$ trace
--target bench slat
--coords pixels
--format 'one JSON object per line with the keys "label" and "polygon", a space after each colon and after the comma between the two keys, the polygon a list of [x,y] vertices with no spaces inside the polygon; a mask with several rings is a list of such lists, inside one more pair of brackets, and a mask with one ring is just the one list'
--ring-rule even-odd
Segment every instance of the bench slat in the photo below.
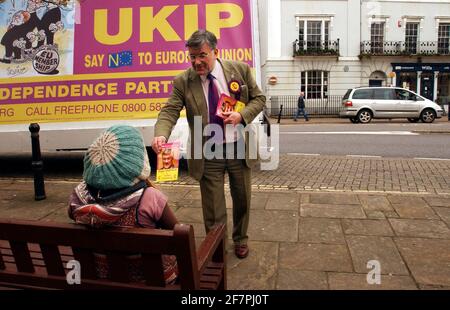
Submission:
{"label": "bench slat", "polygon": [[30,273],[34,272],[34,268],[33,264],[28,247],[26,242],[14,241],[10,241],[10,244],[12,252],[14,256],[15,262],[17,266],[17,270],[20,272],[30,272]]}
{"label": "bench slat", "polygon": [[165,287],[164,272],[162,265],[162,255],[157,255],[143,254],[142,256],[144,269],[143,271],[146,282],[147,285]]}
{"label": "bench slat", "polygon": [[204,275],[217,276],[221,276],[222,274],[222,273],[221,269],[218,269],[206,268],[204,272],[203,273]]}
{"label": "bench slat", "polygon": [[97,278],[96,273],[94,261],[94,257],[92,251],[86,249],[76,248],[72,248],[72,251],[74,255],[74,259],[78,261],[82,267],[81,270],[81,274],[82,278],[95,279]]}
{"label": "bench slat", "polygon": [[57,246],[53,245],[51,245],[41,244],[40,246],[42,253],[42,254],[48,274],[52,275],[61,276],[65,275],[64,269],[61,257]]}
{"label": "bench slat", "polygon": [[127,260],[125,256],[125,254],[116,252],[109,252],[107,254],[108,270],[110,278],[114,281],[124,283],[129,282],[128,271],[128,267]]}
{"label": "bench slat", "polygon": [[[174,254],[173,237],[173,232],[169,230],[164,230],[145,228],[138,228],[120,227],[112,229],[96,230],[91,229],[82,225],[59,223],[18,220],[0,220],[0,239],[7,239],[31,243],[40,243],[44,240],[48,240],[48,244],[60,245],[88,249],[96,249],[100,243],[103,248],[114,251],[128,251],[137,253],[140,252]],[[58,231],[57,235],[52,232]],[[33,234],[29,233],[33,230]]]}
{"label": "bench slat", "polygon": [[200,285],[200,289],[203,290],[213,290],[217,289],[217,285],[216,285],[212,283],[205,282],[201,282]]}
{"label": "bench slat", "polygon": [[220,276],[213,276],[203,275],[200,277],[200,281],[206,283],[215,283],[217,285],[220,280]]}
{"label": "bench slat", "polygon": [[1,270],[5,269],[5,266],[2,253],[1,248],[0,251],[0,268]]}
{"label": "bench slat", "polygon": [[179,279],[182,289],[199,289],[200,285],[200,281],[198,265],[195,248],[195,241],[193,233],[193,228],[189,225],[179,225],[175,226],[174,233],[176,250],[177,250],[178,257],[184,254],[184,259],[178,259],[177,261],[179,273]]}

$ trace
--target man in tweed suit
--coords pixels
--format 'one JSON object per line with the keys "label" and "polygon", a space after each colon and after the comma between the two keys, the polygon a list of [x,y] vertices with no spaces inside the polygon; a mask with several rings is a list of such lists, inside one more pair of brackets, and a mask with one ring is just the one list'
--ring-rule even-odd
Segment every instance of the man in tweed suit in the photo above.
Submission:
{"label": "man in tweed suit", "polygon": [[[205,30],[198,30],[191,35],[186,44],[192,65],[193,66],[174,78],[172,93],[166,105],[162,108],[155,126],[155,133],[152,145],[155,152],[159,152],[162,144],[166,142],[180,115],[181,109],[186,108],[186,114],[190,130],[190,140],[188,164],[189,172],[192,177],[200,182],[202,200],[203,216],[207,233],[217,223],[227,223],[224,189],[224,177],[227,170],[230,183],[230,188],[233,204],[233,236],[235,254],[239,258],[246,258],[249,252],[247,232],[251,199],[251,167],[257,160],[256,156],[250,156],[251,142],[247,135],[235,135],[231,140],[223,138],[227,134],[217,133],[211,137],[194,134],[195,120],[200,120],[202,132],[209,125],[214,124],[218,128],[233,126],[250,124],[258,114],[262,111],[265,104],[265,97],[256,84],[249,66],[243,63],[218,59],[217,39],[213,33]],[[221,94],[229,95],[245,103],[245,108],[239,112],[224,112],[219,118],[215,113],[218,99]],[[214,137],[213,152],[219,150],[225,156],[216,156],[212,159],[203,152],[197,157],[199,144],[204,150],[206,141]],[[245,156],[236,156],[237,145],[245,142]],[[234,154],[231,159],[228,155],[230,151]]]}

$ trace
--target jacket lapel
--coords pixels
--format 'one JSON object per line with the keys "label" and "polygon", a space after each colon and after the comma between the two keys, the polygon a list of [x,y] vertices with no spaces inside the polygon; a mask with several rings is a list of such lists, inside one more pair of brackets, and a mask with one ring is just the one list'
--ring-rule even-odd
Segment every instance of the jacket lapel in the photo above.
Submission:
{"label": "jacket lapel", "polygon": [[[233,79],[235,79],[237,78],[237,74],[232,67],[229,62],[220,60],[218,58],[218,61],[222,66],[225,77],[227,83],[226,87],[228,87],[228,83]],[[230,92],[230,96],[233,98],[235,98],[235,94],[234,94]]]}
{"label": "jacket lapel", "polygon": [[196,71],[191,70],[189,76],[189,86],[192,92],[198,110],[202,116],[202,120],[204,124],[207,124],[207,116],[208,114],[207,103],[206,99],[204,95],[203,89],[201,84],[201,80],[199,75],[194,72]]}

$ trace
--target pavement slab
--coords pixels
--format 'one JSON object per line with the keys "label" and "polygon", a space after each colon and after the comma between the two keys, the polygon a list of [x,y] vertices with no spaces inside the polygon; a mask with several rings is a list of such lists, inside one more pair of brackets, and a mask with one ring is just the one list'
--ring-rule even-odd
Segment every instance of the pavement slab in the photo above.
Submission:
{"label": "pavement slab", "polygon": [[234,252],[232,247],[228,247],[227,263],[228,283],[229,289],[240,290],[270,290],[275,289],[276,276],[278,261],[279,244],[275,242],[269,242],[249,241],[248,245],[250,250],[249,255],[246,259],[239,259],[234,256]]}
{"label": "pavement slab", "polygon": [[412,274],[416,282],[420,284],[429,285],[450,286],[450,240],[449,240],[414,238],[395,238],[395,242],[400,252]]}
{"label": "pavement slab", "polygon": [[439,216],[447,225],[450,229],[450,208],[440,207],[433,207],[434,210]]}
{"label": "pavement slab", "polygon": [[389,195],[387,197],[391,203],[396,212],[400,218],[423,219],[439,219],[439,218],[425,200],[420,197],[399,195],[395,196]]}
{"label": "pavement slab", "polygon": [[367,211],[393,211],[393,209],[390,202],[385,195],[365,195],[359,194],[361,195],[358,195],[360,201],[363,208],[366,212],[367,214]]}
{"label": "pavement slab", "polygon": [[450,209],[450,196],[446,197],[438,197],[434,196],[428,197],[424,197],[424,199],[430,206],[435,207],[449,207]]}
{"label": "pavement slab", "polygon": [[184,200],[184,198],[186,195],[190,190],[189,189],[173,188],[167,188],[164,190],[164,194],[168,197],[170,203],[177,201]]}
{"label": "pavement slab", "polygon": [[296,242],[298,239],[298,211],[282,211],[254,210],[250,212],[250,217],[248,233],[250,239],[261,241],[285,241]]}
{"label": "pavement slab", "polygon": [[314,193],[310,194],[310,203],[315,204],[327,204],[348,205],[359,205],[360,203],[358,196],[352,195],[353,194],[337,193]]}
{"label": "pavement slab", "polygon": [[319,218],[300,218],[299,227],[299,234],[298,241],[304,243],[320,243],[341,244],[345,244],[345,240],[340,221],[339,219]]}
{"label": "pavement slab", "polygon": [[67,203],[62,203],[52,204],[49,206],[46,202],[41,200],[37,202],[31,201],[28,203],[14,203],[14,205],[10,205],[1,209],[0,212],[0,218],[7,219],[35,220],[39,220],[58,210],[62,208],[67,208]]}
{"label": "pavement slab", "polygon": [[180,208],[202,208],[202,205],[201,200],[197,199],[178,199],[180,200],[169,199],[169,205],[177,209]]}
{"label": "pavement slab", "polygon": [[366,215],[368,219],[385,219],[386,217],[385,213],[384,213],[381,211],[365,211]]}
{"label": "pavement slab", "polygon": [[199,223],[203,223],[203,219],[202,210],[198,208],[185,207],[181,207],[175,211],[175,214],[179,222]]}
{"label": "pavement slab", "polygon": [[397,236],[408,237],[438,238],[450,239],[450,230],[443,221],[435,220],[430,220],[408,219],[389,219],[389,223],[390,222]]}
{"label": "pavement slab", "polygon": [[260,192],[256,194],[255,192],[252,192],[251,203],[251,210],[258,209],[265,209],[269,197],[269,193]]}
{"label": "pavement slab", "polygon": [[299,270],[326,271],[351,272],[353,271],[351,260],[347,247],[343,245],[325,244],[297,243],[281,243],[280,250],[279,267],[285,269]]}
{"label": "pavement slab", "polygon": [[294,288],[297,290],[327,290],[328,288],[327,276],[326,272],[316,271],[295,270],[287,269],[280,269],[278,272],[276,288],[278,290],[288,290]]}
{"label": "pavement slab", "polygon": [[275,193],[269,196],[265,209],[270,210],[293,210],[298,211],[300,199],[300,195],[294,192],[288,192],[286,193]]}
{"label": "pavement slab", "polygon": [[450,290],[450,286],[434,285],[427,285],[419,284],[419,288],[422,290],[443,290],[448,291]]}
{"label": "pavement slab", "polygon": [[304,204],[300,206],[300,215],[303,217],[312,217],[335,218],[366,218],[366,216],[360,205],[349,205],[327,204]]}
{"label": "pavement slab", "polygon": [[342,225],[344,234],[349,235],[387,236],[394,236],[394,233],[388,221],[386,220],[376,219],[378,220],[370,219],[357,220],[349,219],[342,219]]}
{"label": "pavement slab", "polygon": [[66,223],[70,223],[74,222],[68,217],[68,205],[63,203],[59,204],[59,208],[55,209],[53,211],[39,220],[43,221],[52,221]]}
{"label": "pavement slab", "polygon": [[417,290],[417,287],[412,277],[407,276],[381,275],[380,280],[380,284],[369,284],[367,280],[367,274],[343,273],[339,273],[329,272],[328,277],[329,286],[331,290]]}
{"label": "pavement slab", "polygon": [[354,268],[357,273],[366,273],[371,270],[367,267],[369,261],[376,260],[379,262],[381,269],[381,274],[408,275],[410,275],[392,239],[388,237],[372,236],[346,236],[347,242],[352,259]]}

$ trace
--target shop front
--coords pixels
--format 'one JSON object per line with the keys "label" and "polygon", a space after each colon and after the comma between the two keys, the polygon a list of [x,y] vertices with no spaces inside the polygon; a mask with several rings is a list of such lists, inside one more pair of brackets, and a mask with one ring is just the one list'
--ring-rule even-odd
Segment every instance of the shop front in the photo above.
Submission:
{"label": "shop front", "polygon": [[392,63],[393,72],[395,72],[394,85],[408,89],[440,104],[448,104],[450,101],[450,63]]}

